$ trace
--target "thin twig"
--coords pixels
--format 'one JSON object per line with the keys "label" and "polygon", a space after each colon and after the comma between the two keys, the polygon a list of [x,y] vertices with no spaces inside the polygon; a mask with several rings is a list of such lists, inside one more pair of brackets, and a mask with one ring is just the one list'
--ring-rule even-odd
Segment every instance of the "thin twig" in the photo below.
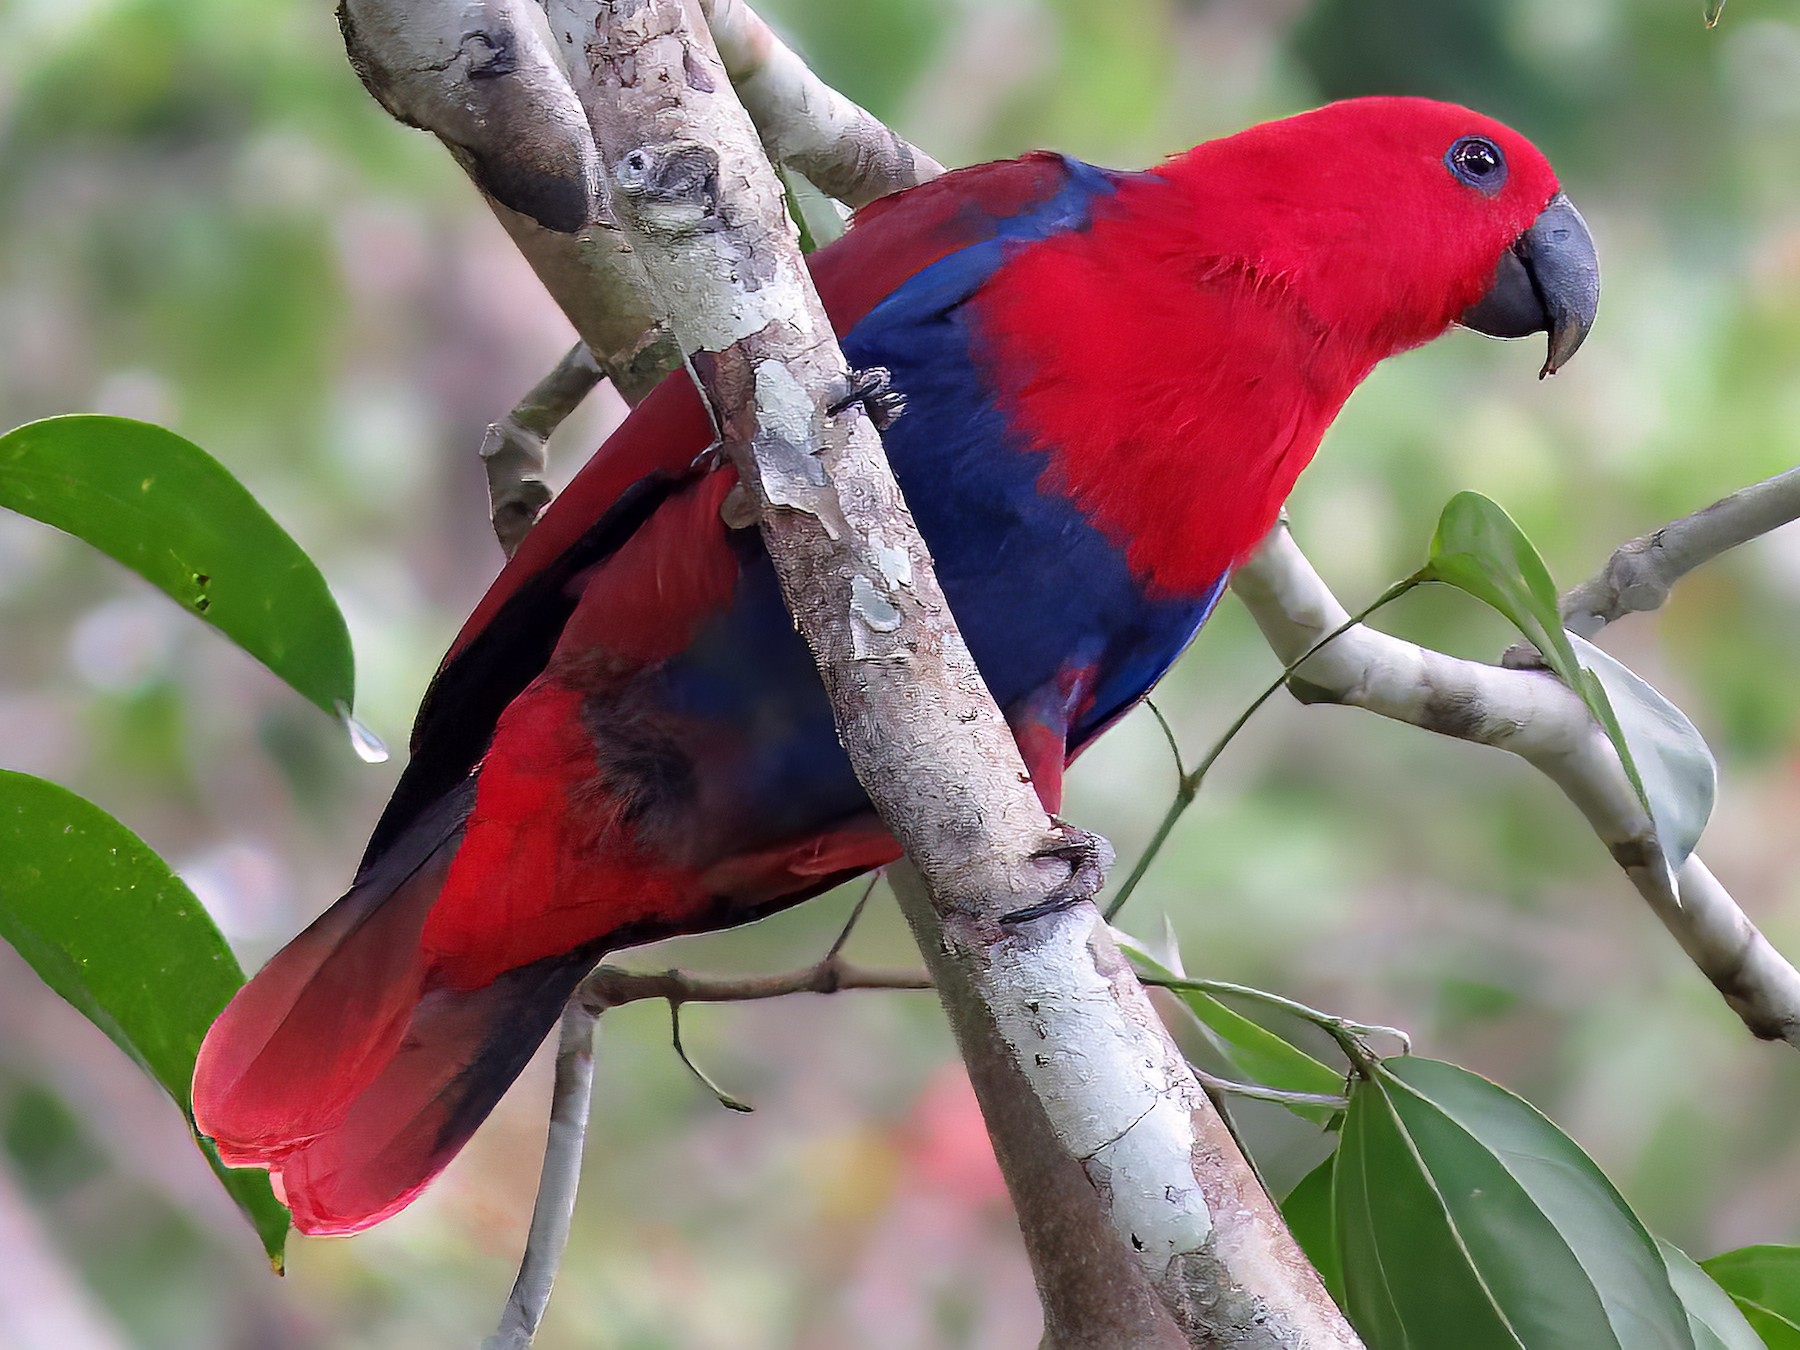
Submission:
{"label": "thin twig", "polygon": [[679,970],[639,971],[608,965],[598,966],[577,989],[572,1001],[580,1002],[596,1012],[641,1000],[659,999],[674,1003],[720,1003],[757,1001],[805,993],[825,994],[858,989],[925,990],[934,987],[924,971],[871,969],[850,965],[834,954],[810,966],[774,976],[710,977]]}
{"label": "thin twig", "polygon": [[1213,1092],[1287,1106],[1313,1106],[1342,1110],[1348,1106],[1347,1096],[1282,1090],[1218,1077],[1196,1067],[1194,1071],[1202,1086]]}
{"label": "thin twig", "polygon": [[[1417,580],[1407,579],[1394,585],[1356,615],[1347,617],[1336,629],[1325,634],[1285,666],[1277,677],[1236,717],[1192,772],[1182,772],[1173,801],[1135,865],[1103,914],[1111,923],[1142,881],[1183,814],[1192,805],[1205,778],[1222,753],[1266,702],[1290,681],[1296,669],[1336,638],[1366,620],[1369,616],[1417,586]],[[1168,738],[1179,772],[1183,761],[1172,731],[1160,712],[1151,707]]]}
{"label": "thin twig", "polygon": [[542,1320],[568,1239],[579,1180],[589,1114],[594,1067],[593,1044],[597,1013],[577,1000],[566,1005],[560,1027],[552,1106],[541,1176],[520,1269],[495,1333],[484,1341],[482,1350],[527,1350]]}
{"label": "thin twig", "polygon": [[1145,697],[1144,705],[1157,722],[1163,733],[1173,759],[1178,780],[1185,780],[1187,773],[1178,739],[1170,722],[1153,699]]}
{"label": "thin twig", "polygon": [[684,1046],[681,1031],[681,1011],[683,1004],[672,999],[667,1006],[670,1014],[672,1048],[681,1062],[723,1107],[734,1112],[746,1114],[755,1112],[752,1105],[726,1091],[692,1059]]}
{"label": "thin twig", "polygon": [[548,465],[547,440],[604,376],[585,343],[576,342],[549,373],[535,385],[506,417],[488,426],[479,452],[487,473],[492,524],[504,552],[510,558],[553,495],[544,476]]}
{"label": "thin twig", "polygon": [[1233,997],[1264,1005],[1316,1026],[1342,1044],[1346,1036],[1360,1042],[1378,1036],[1391,1038],[1399,1045],[1401,1054],[1410,1054],[1412,1050],[1411,1036],[1401,1029],[1379,1024],[1365,1024],[1316,1009],[1292,999],[1250,986],[1224,981],[1149,973],[1139,970],[1138,977],[1144,984],[1178,993],[1192,991],[1215,997]]}
{"label": "thin twig", "polygon": [[1738,491],[1698,511],[1618,547],[1600,574],[1569,591],[1560,602],[1566,628],[1588,639],[1625,614],[1655,610],[1665,602],[1675,582],[1701,564],[1800,517],[1800,467]]}
{"label": "thin twig", "polygon": [[495,1333],[483,1342],[483,1350],[527,1350],[541,1322],[568,1239],[585,1142],[593,1075],[592,1043],[598,1017],[607,1009],[646,999],[665,999],[670,1006],[673,1046],[683,1063],[730,1109],[747,1112],[753,1108],[720,1089],[688,1058],[680,1037],[679,1009],[683,1004],[755,1001],[801,993],[827,994],[850,989],[931,989],[925,972],[872,970],[846,964],[834,949],[826,958],[804,969],[773,976],[714,978],[677,970],[642,972],[600,965],[583,982],[565,1007],[560,1029],[551,1115],[540,1183],[519,1272]]}
{"label": "thin twig", "polygon": [[824,963],[836,962],[863,915],[870,900],[882,877],[883,872],[877,871],[870,879],[855,903],[845,923],[823,958]]}

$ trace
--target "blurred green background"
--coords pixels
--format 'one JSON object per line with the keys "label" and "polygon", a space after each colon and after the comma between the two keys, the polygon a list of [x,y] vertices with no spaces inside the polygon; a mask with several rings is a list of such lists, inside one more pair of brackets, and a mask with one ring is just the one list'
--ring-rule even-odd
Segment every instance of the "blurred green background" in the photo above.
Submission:
{"label": "blurred green background", "polygon": [[[1596,569],[1616,543],[1800,459],[1800,19],[1773,0],[1733,0],[1718,30],[1702,29],[1699,0],[858,0],[769,0],[766,11],[824,74],[950,164],[1047,145],[1124,166],[1339,95],[1399,91],[1457,99],[1509,120],[1545,147],[1595,230],[1607,275],[1600,326],[1564,376],[1537,385],[1538,349],[1460,335],[1384,366],[1353,401],[1291,503],[1297,537],[1352,608],[1419,563],[1441,503],[1471,487],[1511,509],[1566,585]],[[437,657],[498,566],[476,452],[482,429],[552,364],[572,335],[447,156],[376,109],[346,65],[328,4],[293,0],[4,0],[0,71],[0,425],[85,409],[159,420],[223,458],[319,561],[352,623],[366,720],[397,746]],[[1657,925],[1571,808],[1523,765],[1355,712],[1276,700],[1229,752],[1126,918],[1145,935],[1171,917],[1190,971],[1258,983],[1352,1016],[1409,1027],[1423,1051],[1472,1066],[1532,1098],[1594,1154],[1653,1227],[1697,1256],[1744,1242],[1800,1240],[1800,1068],[1789,1049],[1755,1044]],[[758,1113],[725,1114],[673,1059],[660,1007],[609,1015],[576,1237],[540,1344],[615,1350],[1033,1345],[1037,1307],[1004,1197],[934,1000],[863,994],[689,1013],[688,1047]],[[294,1241],[288,1279],[275,1280],[159,1092],[0,948],[0,1346],[413,1347],[471,1344],[492,1325],[526,1230],[549,1078],[541,1058],[443,1181],[402,1216],[351,1242]],[[0,517],[0,765],[56,778],[112,811],[179,867],[253,966],[340,892],[398,769],[361,766],[333,725],[165,600],[80,545],[24,520]],[[1785,531],[1691,577],[1664,613],[1609,630],[1606,645],[1682,704],[1719,753],[1723,787],[1704,855],[1775,942],[1799,954],[1800,537]],[[1154,723],[1136,714],[1081,763],[1068,812],[1133,855],[1166,806],[1173,773]],[[1192,758],[1276,670],[1245,616],[1229,600],[1160,695]],[[710,970],[776,970],[813,960],[846,912],[842,894],[751,929],[642,956]],[[1419,594],[1387,614],[1396,632],[1485,658],[1508,641],[1499,620],[1454,595]],[[909,961],[905,932],[885,895],[852,949],[873,962]],[[557,439],[565,477],[619,412],[598,396]]]}

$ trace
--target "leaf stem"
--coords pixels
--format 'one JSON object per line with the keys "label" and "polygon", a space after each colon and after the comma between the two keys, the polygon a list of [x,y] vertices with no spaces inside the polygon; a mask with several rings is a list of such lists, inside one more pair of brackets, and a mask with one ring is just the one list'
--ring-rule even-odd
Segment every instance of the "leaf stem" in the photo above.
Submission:
{"label": "leaf stem", "polygon": [[1176,794],[1148,844],[1103,915],[1111,923],[1137,888],[1178,821],[1195,800],[1203,780],[1223,752],[1253,716],[1275,693],[1285,686],[1296,671],[1328,644],[1421,583],[1421,578],[1414,575],[1392,585],[1373,602],[1328,633],[1282,669],[1279,675],[1240,713],[1191,772],[1183,772],[1181,755],[1173,733],[1162,713],[1153,704],[1149,705],[1169,740],[1179,776]]}
{"label": "leaf stem", "polygon": [[1249,986],[1209,979],[1177,978],[1140,972],[1139,977],[1144,984],[1180,992],[1184,991],[1239,998],[1272,1007],[1315,1025],[1332,1037],[1359,1068],[1369,1068],[1380,1058],[1373,1055],[1365,1043],[1368,1038],[1378,1036],[1392,1037],[1400,1045],[1402,1054],[1411,1054],[1411,1037],[1401,1029],[1375,1024],[1364,1024],[1316,1009],[1294,1000]]}
{"label": "leaf stem", "polygon": [[1288,1106],[1313,1106],[1342,1110],[1348,1107],[1348,1097],[1343,1095],[1288,1091],[1218,1077],[1191,1065],[1199,1083],[1210,1091]]}

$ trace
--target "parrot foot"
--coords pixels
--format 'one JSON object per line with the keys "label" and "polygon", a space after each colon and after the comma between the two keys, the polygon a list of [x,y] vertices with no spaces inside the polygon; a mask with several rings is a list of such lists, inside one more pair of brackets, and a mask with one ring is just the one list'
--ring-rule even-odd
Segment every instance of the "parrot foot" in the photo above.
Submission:
{"label": "parrot foot", "polygon": [[878,431],[886,431],[906,410],[906,396],[893,388],[891,371],[883,367],[873,366],[862,370],[851,370],[849,388],[845,395],[827,406],[828,415],[836,416],[854,406],[861,406]]}
{"label": "parrot foot", "polygon": [[1052,824],[1062,841],[1030,854],[1033,860],[1061,860],[1070,866],[1069,876],[1041,902],[1004,915],[999,921],[1002,926],[1012,927],[1092,901],[1099,893],[1116,858],[1115,852],[1108,840],[1098,834],[1080,829],[1053,815]]}

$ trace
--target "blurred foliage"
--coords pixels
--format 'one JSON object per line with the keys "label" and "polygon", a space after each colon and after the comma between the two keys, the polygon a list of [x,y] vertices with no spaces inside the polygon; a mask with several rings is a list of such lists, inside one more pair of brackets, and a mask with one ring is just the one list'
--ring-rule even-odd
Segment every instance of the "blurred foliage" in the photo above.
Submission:
{"label": "blurred foliage", "polygon": [[[1537,351],[1460,336],[1387,364],[1352,401],[1291,503],[1298,538],[1352,608],[1418,566],[1444,501],[1469,488],[1505,504],[1565,585],[1597,568],[1615,544],[1800,458],[1800,23],[1788,5],[1736,0],[1711,32],[1687,0],[1137,0],[1100,7],[1069,0],[777,0],[768,11],[827,75],[949,163],[1049,146],[1129,165],[1341,93],[1432,92],[1499,114],[1545,145],[1595,230],[1607,275],[1599,327],[1566,373],[1537,386]],[[287,0],[10,0],[0,74],[0,427],[76,410],[157,420],[215,452],[321,564],[351,623],[367,719],[398,744],[435,660],[497,566],[476,450],[482,429],[558,358],[571,336],[446,155],[375,108],[346,66],[328,5]],[[1800,1238],[1800,1081],[1788,1051],[1754,1044],[1646,912],[1572,809],[1526,767],[1360,714],[1280,698],[1231,746],[1131,908],[1139,932],[1171,913],[1194,973],[1255,983],[1412,1032],[1426,1054],[1463,1063],[1529,1097],[1595,1156],[1651,1228],[1693,1254]],[[1029,1345],[1036,1303],[990,1158],[929,998],[873,995],[695,1012],[684,1030],[692,1051],[759,1108],[747,1118],[721,1112],[670,1055],[659,1008],[610,1016],[576,1242],[541,1344],[615,1350]],[[440,1185],[410,1211],[353,1243],[295,1242],[287,1281],[274,1281],[163,1101],[94,1030],[0,953],[0,1343],[150,1347],[427,1346],[466,1342],[504,1298],[528,1213],[548,1080],[539,1064]],[[115,566],[30,521],[0,520],[0,766],[62,781],[125,820],[174,865],[252,966],[342,889],[395,772],[356,764],[337,730]],[[1800,798],[1800,541],[1784,531],[1688,579],[1664,613],[1619,624],[1605,644],[1688,712],[1720,757],[1722,790],[1702,852],[1777,943],[1800,952],[1800,888],[1789,843]],[[1158,729],[1132,717],[1072,775],[1070,813],[1133,855],[1166,809],[1174,776]],[[1244,615],[1227,602],[1160,696],[1193,759],[1277,668]],[[814,958],[850,903],[840,896],[760,925],[644,956],[714,970],[776,969]],[[1505,622],[1455,594],[1416,594],[1384,613],[1394,632],[1486,657],[1510,640]],[[908,961],[905,929],[885,906],[855,939],[869,960]],[[602,398],[558,437],[564,475],[617,411]],[[1284,1186],[1318,1161],[1294,1152]]]}

